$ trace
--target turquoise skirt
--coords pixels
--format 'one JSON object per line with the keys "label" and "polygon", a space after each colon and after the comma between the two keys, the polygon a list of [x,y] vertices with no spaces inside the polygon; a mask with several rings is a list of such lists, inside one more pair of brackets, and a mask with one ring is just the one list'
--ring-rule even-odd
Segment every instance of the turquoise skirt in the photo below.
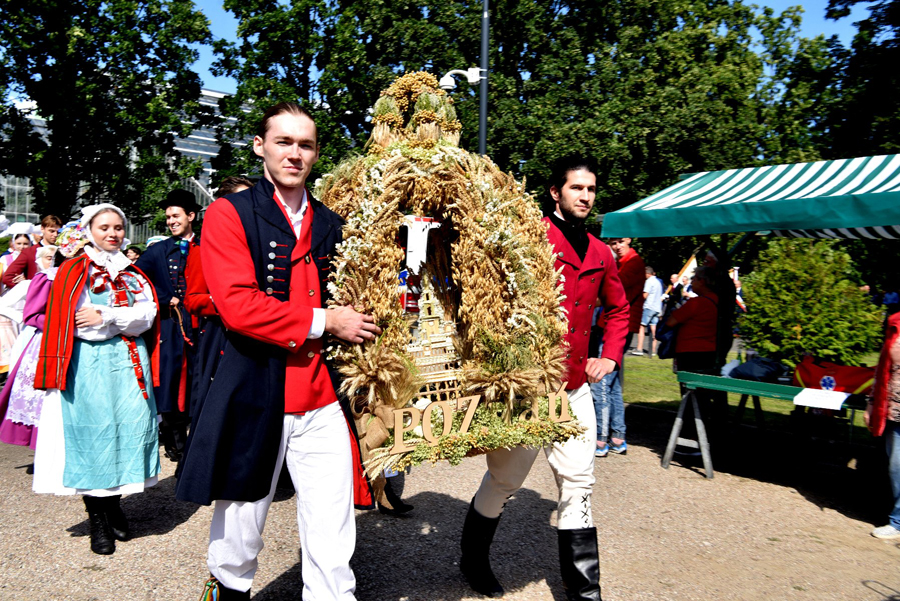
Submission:
{"label": "turquoise skirt", "polygon": [[138,338],[136,342],[145,377],[149,399],[145,399],[139,387],[126,342],[118,336],[105,341],[94,342],[75,339],[66,381],[66,390],[61,391],[62,411],[65,446],[64,486],[83,489],[102,489],[143,482],[159,473],[158,430],[149,357],[143,340]]}

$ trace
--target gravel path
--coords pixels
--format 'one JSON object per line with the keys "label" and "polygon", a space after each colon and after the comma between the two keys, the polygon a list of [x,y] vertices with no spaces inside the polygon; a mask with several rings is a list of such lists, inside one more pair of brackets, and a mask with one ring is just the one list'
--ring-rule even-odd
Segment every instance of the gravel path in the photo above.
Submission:
{"label": "gravel path", "polygon": [[[594,513],[600,532],[603,592],[605,600],[826,600],[883,601],[900,599],[900,544],[873,539],[868,532],[886,514],[883,466],[875,449],[799,440],[746,428],[723,434],[712,452],[717,471],[714,480],[702,478],[698,466],[674,464],[669,470],[660,469],[659,457],[674,414],[629,406],[629,453],[597,460]],[[174,501],[174,465],[163,459],[163,478],[158,486],[122,501],[137,536],[108,557],[90,553],[86,516],[80,499],[32,494],[25,468],[34,455],[26,448],[0,445],[0,600],[196,600],[206,575],[205,550],[211,510]],[[444,465],[417,468],[406,480],[404,498],[416,506],[410,518],[396,519],[373,512],[358,512],[358,541],[354,563],[360,600],[459,600],[480,598],[467,588],[458,573],[458,538],[466,508],[484,470],[484,458],[473,458],[454,468]],[[556,486],[542,454],[524,486],[505,512],[493,549],[493,565],[511,600],[564,599],[558,570],[553,511]],[[300,599],[301,582],[294,501],[283,497],[272,505],[253,598],[260,601]]]}

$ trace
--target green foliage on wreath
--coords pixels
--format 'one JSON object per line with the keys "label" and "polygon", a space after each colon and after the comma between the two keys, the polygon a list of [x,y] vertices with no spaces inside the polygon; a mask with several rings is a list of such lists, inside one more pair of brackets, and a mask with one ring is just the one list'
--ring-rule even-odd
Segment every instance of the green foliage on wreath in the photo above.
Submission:
{"label": "green foliage on wreath", "polygon": [[749,311],[739,318],[740,335],[745,342],[764,356],[794,367],[799,363],[805,352],[838,364],[858,365],[862,355],[875,347],[881,336],[882,313],[859,288],[858,277],[849,255],[827,241],[777,239],[770,242],[767,250],[761,254],[758,268],[743,280],[743,295]]}
{"label": "green foliage on wreath", "polygon": [[[521,408],[508,424],[502,417],[504,406],[501,402],[488,405],[481,404],[476,410],[466,434],[459,434],[465,411],[453,412],[453,425],[449,434],[438,437],[438,443],[432,447],[423,439],[407,433],[404,440],[410,446],[415,445],[412,452],[387,457],[383,454],[395,443],[392,434],[373,459],[380,467],[398,470],[428,462],[433,464],[446,459],[451,465],[457,465],[466,457],[483,453],[485,449],[490,450],[520,446],[541,447],[559,442],[564,442],[574,436],[582,434],[586,429],[576,421],[556,422],[549,420],[549,402],[544,396],[538,402],[540,421],[530,421],[530,408]],[[432,430],[436,433],[442,432],[443,419],[441,410],[436,410],[431,413]]]}

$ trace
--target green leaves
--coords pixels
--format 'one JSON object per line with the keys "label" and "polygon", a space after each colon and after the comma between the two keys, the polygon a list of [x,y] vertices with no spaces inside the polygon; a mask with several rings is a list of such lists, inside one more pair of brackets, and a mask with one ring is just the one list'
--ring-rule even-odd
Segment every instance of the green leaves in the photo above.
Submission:
{"label": "green leaves", "polygon": [[747,344],[762,355],[795,367],[806,353],[841,364],[856,365],[863,354],[872,350],[880,339],[882,313],[859,288],[849,254],[837,249],[833,243],[822,241],[777,239],[770,242],[767,250],[761,254],[758,269],[744,279],[743,295],[749,311],[739,318],[740,334]]}
{"label": "green leaves", "polygon": [[[189,0],[44,0],[40,1],[8,0],[0,4],[0,78],[4,115],[0,122],[2,146],[16,151],[0,152],[0,173],[30,177],[34,195],[34,210],[40,214],[53,213],[67,219],[79,205],[110,199],[132,215],[146,214],[182,174],[197,174],[198,164],[181,156],[174,148],[175,135],[186,135],[191,129],[183,123],[199,117],[200,80],[189,68],[198,55],[193,45],[209,40],[208,22]],[[46,119],[47,134],[42,138],[23,125],[32,113]],[[37,105],[33,113],[15,108],[16,101],[26,99]]]}

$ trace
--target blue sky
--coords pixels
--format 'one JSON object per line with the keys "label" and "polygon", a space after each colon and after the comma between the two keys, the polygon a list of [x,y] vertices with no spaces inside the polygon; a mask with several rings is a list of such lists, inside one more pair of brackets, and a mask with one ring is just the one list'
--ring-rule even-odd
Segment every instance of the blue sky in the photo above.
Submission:
{"label": "blue sky", "polygon": [[[801,5],[804,9],[801,32],[806,37],[813,37],[822,33],[827,37],[837,34],[844,45],[849,45],[855,30],[853,23],[867,16],[867,10],[857,5],[850,17],[837,21],[825,20],[825,11],[829,0],[804,0],[799,2],[795,0],[757,0],[757,4],[773,8],[777,13],[791,6]],[[234,40],[238,21],[222,8],[221,0],[194,0],[201,11],[210,19],[212,32],[215,37]],[[194,66],[200,75],[205,88],[223,92],[234,93],[236,84],[233,79],[213,76],[209,71],[210,64],[214,59],[211,48],[205,47],[200,49],[200,58]]]}

